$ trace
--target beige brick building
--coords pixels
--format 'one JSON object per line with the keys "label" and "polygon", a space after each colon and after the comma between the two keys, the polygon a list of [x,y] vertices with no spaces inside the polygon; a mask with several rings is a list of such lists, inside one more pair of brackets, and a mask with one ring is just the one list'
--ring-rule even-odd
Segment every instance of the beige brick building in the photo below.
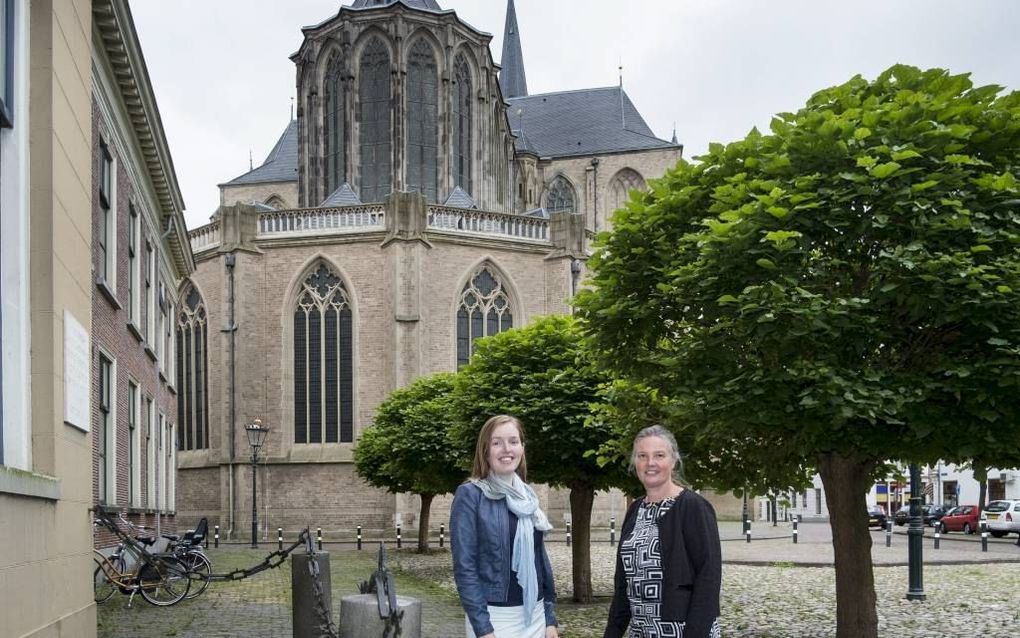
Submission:
{"label": "beige brick building", "polygon": [[[390,529],[397,514],[413,528],[416,503],[368,487],[357,478],[351,459],[359,434],[372,423],[374,410],[391,392],[424,374],[454,370],[470,356],[472,339],[525,324],[540,315],[571,312],[568,302],[582,278],[590,238],[630,193],[678,162],[683,148],[654,135],[620,86],[528,96],[514,6],[509,2],[502,66],[493,61],[489,37],[430,0],[355,0],[335,16],[303,30],[304,41],[295,56],[298,112],[260,167],[220,185],[222,205],[209,225],[190,231],[197,269],[181,291],[178,317],[179,465],[177,504],[184,524],[206,515],[225,535],[247,539],[251,521],[251,463],[243,426],[258,417],[272,429],[257,471],[260,533],[309,525],[352,538],[353,528]],[[598,524],[624,512],[619,495],[595,506]],[[565,495],[546,494],[553,518],[562,521],[567,503]],[[436,501],[434,521],[445,520],[447,503]]]}

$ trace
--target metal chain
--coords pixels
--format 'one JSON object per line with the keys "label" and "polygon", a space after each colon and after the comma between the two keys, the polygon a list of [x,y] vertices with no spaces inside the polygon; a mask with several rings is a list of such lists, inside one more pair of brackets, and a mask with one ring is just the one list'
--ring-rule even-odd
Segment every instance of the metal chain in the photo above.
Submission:
{"label": "metal chain", "polygon": [[238,569],[225,574],[195,574],[196,578],[215,582],[226,581],[236,581],[253,576],[263,571],[281,566],[295,549],[310,542],[311,535],[307,527],[301,532],[297,541],[286,549],[275,551],[271,553],[257,565],[246,569]]}
{"label": "metal chain", "polygon": [[320,578],[320,572],[318,564],[314,558],[314,550],[310,548],[309,553],[310,559],[308,562],[309,573],[311,578],[312,590],[315,597],[315,606],[314,610],[319,619],[319,638],[339,638],[339,631],[332,619],[332,613],[325,599],[325,593]]}

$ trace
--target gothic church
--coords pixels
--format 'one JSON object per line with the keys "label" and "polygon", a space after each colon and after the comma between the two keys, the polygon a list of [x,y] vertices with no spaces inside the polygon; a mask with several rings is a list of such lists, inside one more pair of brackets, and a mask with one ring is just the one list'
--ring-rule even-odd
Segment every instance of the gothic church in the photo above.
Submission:
{"label": "gothic church", "polygon": [[[473,341],[547,314],[571,312],[567,302],[581,281],[590,239],[629,195],[679,161],[682,146],[656,137],[620,86],[529,95],[514,0],[508,2],[502,58],[497,65],[490,50],[491,38],[433,0],[356,0],[322,23],[303,29],[303,43],[294,56],[298,105],[295,115],[262,165],[221,185],[221,205],[209,224],[189,232],[197,269],[181,289],[176,338],[179,447],[177,505],[182,526],[206,515],[224,536],[246,537],[251,524],[252,465],[244,425],[258,418],[271,429],[257,467],[259,529],[322,527],[327,538],[351,538],[357,525],[369,530],[392,529],[396,516],[407,530],[416,526],[417,503],[410,496],[393,496],[365,485],[353,470],[353,447],[387,394],[423,375],[456,369],[470,358]],[[605,524],[612,514],[622,518],[623,502],[609,496],[596,501],[593,524]],[[543,491],[554,524],[568,516],[566,495]],[[433,521],[445,521],[447,503],[435,501]]]}

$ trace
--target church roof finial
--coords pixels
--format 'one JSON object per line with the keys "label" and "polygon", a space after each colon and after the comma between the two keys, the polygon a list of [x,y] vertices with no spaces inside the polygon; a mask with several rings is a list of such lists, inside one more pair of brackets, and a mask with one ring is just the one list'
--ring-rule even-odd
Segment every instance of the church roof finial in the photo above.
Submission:
{"label": "church roof finial", "polygon": [[508,0],[501,64],[501,70],[499,79],[504,98],[524,97],[528,95],[521,42],[519,33],[514,0]]}

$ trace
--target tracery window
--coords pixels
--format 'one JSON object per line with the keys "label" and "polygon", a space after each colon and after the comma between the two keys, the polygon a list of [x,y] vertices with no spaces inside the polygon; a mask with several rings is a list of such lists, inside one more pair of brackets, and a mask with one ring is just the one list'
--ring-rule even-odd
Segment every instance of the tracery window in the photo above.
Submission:
{"label": "tracery window", "polygon": [[320,264],[303,282],[294,314],[294,375],[295,443],[322,443],[353,442],[353,318],[348,294],[342,280],[324,264]]}
{"label": "tracery window", "polygon": [[436,59],[431,46],[423,39],[419,39],[411,49],[409,56],[407,185],[409,191],[419,190],[429,202],[435,202],[437,197],[438,175],[438,91]]}
{"label": "tracery window", "polygon": [[190,284],[182,296],[183,302],[178,316],[176,334],[176,351],[178,402],[178,446],[184,450],[204,449],[209,448],[208,395],[208,319],[203,300],[194,286]]}
{"label": "tracery window", "polygon": [[457,360],[458,368],[467,364],[474,351],[474,341],[479,338],[500,333],[513,327],[513,310],[509,296],[500,280],[486,264],[477,270],[462,291],[457,316]]}
{"label": "tracery window", "polygon": [[380,201],[391,192],[392,178],[391,161],[390,88],[390,63],[388,51],[382,41],[375,36],[365,48],[360,61],[359,84],[360,108],[360,130],[361,200],[367,203]]}
{"label": "tracery window", "polygon": [[459,186],[468,193],[472,192],[471,172],[472,168],[471,155],[471,136],[473,127],[472,116],[472,82],[470,70],[465,55],[458,55],[454,64],[454,79],[452,113],[452,153],[454,186]]}
{"label": "tracery window", "polygon": [[611,212],[623,207],[627,203],[631,190],[637,190],[641,191],[645,190],[645,183],[642,177],[636,171],[626,168],[616,174],[611,183],[609,191],[610,197],[608,212]]}
{"label": "tracery window", "polygon": [[323,81],[324,109],[323,121],[326,192],[331,194],[346,178],[344,150],[346,145],[346,134],[345,117],[346,95],[343,84],[343,66],[339,55],[332,55]]}
{"label": "tracery window", "polygon": [[546,194],[545,203],[544,207],[549,214],[560,212],[572,213],[576,211],[576,198],[574,190],[572,186],[566,178],[559,175],[550,185]]}

